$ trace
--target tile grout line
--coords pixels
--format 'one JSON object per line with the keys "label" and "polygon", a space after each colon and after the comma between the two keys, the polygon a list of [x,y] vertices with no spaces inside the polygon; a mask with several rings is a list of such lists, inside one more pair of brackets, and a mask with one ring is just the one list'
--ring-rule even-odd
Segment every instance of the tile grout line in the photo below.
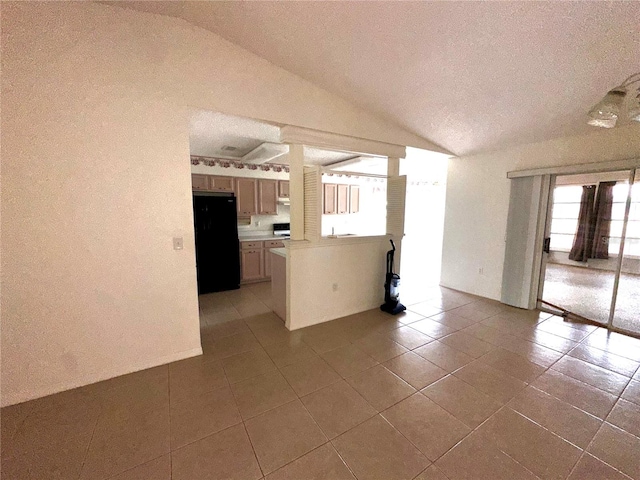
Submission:
{"label": "tile grout line", "polygon": [[[306,407],[302,401],[302,397],[300,397],[296,391],[292,389],[296,395],[297,399],[300,400],[303,406],[309,415],[311,415],[310,414],[306,408]],[[498,411],[494,412],[494,414],[487,419],[483,424],[487,421],[494,415],[498,413],[500,411],[505,407],[507,407],[507,404],[504,404]],[[331,443],[332,447],[336,448],[333,445],[332,440],[328,440],[328,441],[318,447],[315,448],[319,448],[327,443]],[[568,355],[568,352],[559,352],[563,354],[562,355],[559,360],[563,358]],[[297,458],[286,464],[279,468],[282,468],[292,462],[296,460],[301,457],[297,457]],[[346,378],[339,374],[338,375],[340,376],[340,380],[338,381],[344,381],[345,379]],[[325,386],[320,389],[314,390],[314,392],[310,392],[309,394],[313,393],[324,388],[326,388],[329,386]],[[382,414],[382,412],[378,412],[377,415],[379,415],[383,417],[388,424],[388,420],[386,420]],[[320,428],[319,426],[313,417],[312,415],[311,417],[312,419],[318,428]],[[276,368],[282,375],[281,368],[282,367],[278,367],[276,364]],[[395,373],[391,372],[393,375],[399,378],[403,381],[405,380],[400,377],[398,377]],[[406,397],[404,398],[398,402],[397,401],[394,405],[404,400],[409,397]],[[543,367],[545,368],[545,372],[550,369],[550,365],[549,367]],[[319,352],[314,350],[316,354],[317,354],[322,358],[322,355],[317,353]],[[352,429],[358,427],[356,426],[355,426],[348,430],[348,431]],[[418,388],[417,391],[418,392],[423,393]],[[494,345],[494,350],[495,348],[499,348],[501,347],[495,346]],[[329,369],[330,367],[333,371],[333,369],[329,364]],[[303,456],[309,453],[309,452],[306,453],[302,455]],[[288,380],[287,380],[285,376],[285,380],[289,383]],[[459,331],[463,329],[459,329],[455,331]],[[349,342],[349,344],[353,344],[353,342]],[[474,428],[471,433],[476,430]],[[509,455],[504,452],[503,453],[508,456]],[[477,358],[473,360],[475,361],[478,360]],[[413,395],[417,392],[415,392],[410,395]],[[392,358],[396,358],[398,356],[395,356]],[[387,408],[389,408],[393,407],[393,405],[391,406]],[[477,427],[478,429],[482,424]],[[484,340],[479,339],[478,340],[482,341]],[[264,346],[261,344],[263,348],[264,350]],[[245,432],[246,430],[246,424],[245,426]],[[242,423],[244,424],[244,419]],[[411,441],[410,443],[413,445],[413,444]],[[519,465],[520,463],[516,461]],[[410,348],[409,351],[412,351]],[[532,342],[530,343],[534,343],[536,342]],[[237,405],[237,401],[236,399],[236,403]],[[267,412],[263,412],[261,413],[265,413]],[[529,418],[527,417],[525,416],[525,418]],[[372,418],[374,417],[371,417],[368,419]],[[536,424],[538,423],[534,422],[532,423],[536,423]],[[395,427],[391,426],[395,429]],[[343,432],[343,434],[345,433],[347,432]],[[557,436],[560,438],[563,438],[561,437]],[[316,449],[310,450],[312,451]],[[255,452],[254,450],[254,454],[255,456]],[[522,357],[525,358],[526,360],[526,357]],[[476,387],[471,386],[474,388]],[[518,413],[519,415],[519,412],[515,412]],[[543,428],[545,427],[540,426]],[[387,335],[386,335],[384,336],[389,336]],[[312,347],[311,347],[312,349],[314,348]],[[417,347],[415,348],[420,348],[418,347]],[[270,358],[272,357],[270,356],[269,356]],[[530,363],[535,363],[533,362],[532,362]],[[450,373],[448,374],[453,374],[451,373]],[[434,382],[433,382],[431,383],[436,383]],[[580,383],[585,383],[583,382],[582,382]],[[620,398],[620,396],[617,397]],[[449,414],[451,413],[449,412],[448,412]],[[322,431],[322,429],[319,430]],[[403,433],[401,432],[400,432],[401,434]],[[467,436],[463,437],[466,438],[466,437]],[[234,398],[235,400],[235,395]],[[365,420],[366,421],[369,419]],[[338,454],[339,456],[339,451]],[[477,323],[479,323],[478,321]],[[540,323],[542,323],[541,321]],[[399,326],[398,328],[400,328]],[[427,359],[426,361],[428,361]],[[500,371],[499,369],[498,371]],[[525,383],[527,383],[526,381]],[[596,386],[595,388],[597,388]],[[565,401],[564,403],[566,403]],[[275,408],[277,408],[276,406]],[[364,423],[363,421],[362,423]],[[546,428],[545,430],[547,430]],[[551,433],[553,433],[552,431]],[[253,334],[253,331],[252,332]],[[254,335],[255,337],[255,334]],[[268,352],[267,353],[268,355]],[[325,362],[326,364],[326,361]],[[383,366],[384,368],[384,365]],[[284,378],[284,375],[283,376]],[[326,438],[326,435],[325,436]],[[404,438],[404,435],[403,436]],[[419,452],[419,449],[418,450]],[[515,462],[515,459],[514,460]],[[344,463],[344,460],[343,461]],[[346,465],[346,462],[345,463]]]}
{"label": "tile grout line", "polygon": [[[322,434],[325,437],[326,441],[311,450],[300,455],[273,471],[269,473],[269,475],[281,469],[294,462],[300,458],[304,456],[330,442],[329,438],[318,424],[313,416],[308,410],[301,398],[295,390],[289,381],[276,364],[276,367],[281,376],[282,376],[289,387],[294,393],[296,395],[296,399],[269,410],[258,415],[258,416],[273,410],[282,406],[287,405],[296,401],[300,403],[307,414],[311,419],[316,427]],[[322,389],[319,389],[309,393],[310,394]],[[334,384],[330,384],[329,386]]]}
{"label": "tile grout line", "polygon": [[[240,418],[240,423],[227,428],[231,428],[237,425],[242,424],[245,434],[251,446],[253,455],[257,465],[261,473],[261,476],[264,477],[265,475],[256,453],[255,448],[252,441],[247,429],[244,418],[240,410],[240,406],[234,391],[227,377],[226,370],[222,366],[223,373],[227,382],[227,386],[231,392],[238,415]],[[216,433],[211,434],[215,435]],[[246,324],[246,322],[242,321]]]}
{"label": "tile grout line", "polygon": [[[507,402],[506,402],[497,410],[476,427],[471,429],[471,431],[461,439],[452,447],[435,460],[434,459],[433,464],[445,455],[486,423],[500,412],[506,408],[512,411],[516,414],[521,416],[531,422],[548,432],[554,436],[571,445],[582,451],[576,462],[573,466],[571,472],[573,470],[582,457],[586,452],[588,447],[591,443],[595,437],[595,434],[590,441],[589,445],[584,449],[577,445],[573,443],[541,424],[509,406],[509,403],[515,398],[523,392],[529,387],[536,388],[531,383],[525,382],[527,385],[523,390],[513,397]],[[527,470],[533,474],[530,470],[514,458],[510,456],[507,452],[505,452],[496,445],[494,445],[497,449]],[[591,416],[598,419],[601,423],[598,432],[602,426],[606,421],[584,411],[580,409],[577,409]],[[578,408],[561,399],[554,397],[546,392],[542,391],[544,393],[551,396],[557,400],[574,408]],[[437,405],[455,418],[458,419],[443,406],[434,401]],[[428,397],[421,391],[419,392],[426,397],[430,400],[433,401]],[[475,389],[474,385],[466,384]],[[465,383],[463,379],[458,379]],[[457,420],[465,424],[461,420]],[[464,424],[468,427],[470,425]],[[452,373],[449,375],[453,375],[453,371]]]}
{"label": "tile grout line", "polygon": [[[615,354],[606,350],[601,350],[600,348],[592,346],[587,343],[589,338],[601,329],[597,328],[590,332],[577,342],[570,339],[567,339],[551,332],[544,332],[553,335],[559,338],[563,338],[565,340],[576,342],[576,346],[568,351],[564,352],[558,352],[562,354],[559,359],[555,361],[549,366],[541,366],[545,369],[544,371],[545,373],[550,370],[551,370],[553,366],[558,362],[567,357],[575,358],[568,354],[574,349],[581,345],[601,351],[605,353],[610,354],[615,356]],[[556,434],[542,425],[531,419],[530,419],[525,415],[517,411],[513,410],[514,409],[508,405],[515,397],[511,397],[513,398],[504,404],[495,412],[486,419],[479,425],[468,434],[461,440],[453,447],[443,454],[444,455],[460,443],[466,438],[492,418],[506,407],[507,408],[514,411],[516,414],[520,415],[529,420],[533,423],[539,426],[545,430],[548,431],[555,436],[558,437],[567,442],[572,443],[570,442],[559,435]],[[622,398],[622,395],[631,382],[636,380],[632,378],[634,376],[629,377],[626,375],[622,375],[627,378],[627,381],[624,388],[622,390],[617,396],[616,400],[613,405],[609,410],[606,415],[604,420],[600,419],[601,423],[598,429],[598,433],[603,427],[604,423],[608,423],[606,419],[610,416],[612,411],[618,403]],[[81,476],[85,465],[92,442],[102,415],[102,412],[95,421],[93,428],[91,437],[85,451],[82,464],[80,470],[80,474]],[[306,407],[306,406],[302,400],[302,398],[291,386],[286,378],[282,373],[281,369],[282,367],[275,365],[276,369],[285,379],[292,389],[295,395],[297,400],[299,400],[305,410],[311,417],[316,426],[322,431],[322,430],[317,423]],[[213,433],[202,438],[214,435],[229,428],[236,426],[240,423],[242,423],[248,438],[252,446],[252,449],[254,453],[254,457],[255,457],[261,471],[264,474],[258,460],[257,461],[257,456],[254,449],[246,427],[246,423],[244,419],[240,415],[240,421],[239,423]],[[327,443],[331,444],[332,448],[334,448],[346,466],[346,464],[333,444],[332,441],[339,437],[340,436],[336,436],[333,440],[328,439],[325,443],[298,457],[279,468],[283,468],[293,462],[297,460],[303,456],[327,444]],[[571,473],[575,468],[577,464],[584,456],[587,452],[587,449],[591,446],[594,441],[597,434],[594,435],[585,449],[581,449],[582,452],[576,463],[572,468]],[[233,396],[236,408],[239,413],[239,406],[237,400],[233,391],[230,387],[231,385],[226,374],[226,371],[223,366],[223,373],[225,376],[226,386],[230,388]],[[577,382],[593,388],[610,394],[612,392],[608,392],[598,387],[594,386],[582,381],[583,380],[576,379],[568,375],[566,376]],[[252,334],[254,339],[259,343],[262,349],[266,351],[265,347],[260,342],[255,335],[254,331],[247,324],[244,317],[237,319],[242,321],[248,327]],[[305,396],[309,395],[335,384],[337,382],[341,381],[345,381],[349,377],[344,377],[338,373],[340,379],[335,382],[330,384],[331,385],[326,385],[321,388],[307,394]],[[390,406],[385,408],[383,412],[391,408],[401,402],[405,400],[416,393],[422,393],[422,389],[413,389],[417,390],[407,397],[402,399]],[[169,439],[169,444],[171,441],[171,433],[172,429],[171,414],[171,400],[170,396],[169,397],[169,434],[170,438]],[[462,332],[468,334],[466,335],[471,335],[479,341],[485,342],[493,347],[493,351],[504,347],[494,345],[489,342],[486,342],[482,339],[474,336],[466,332]],[[549,395],[553,398],[555,398],[559,401],[563,403],[571,406],[581,411],[584,411],[561,399],[557,399],[556,397],[551,394],[544,392],[545,394]],[[352,427],[348,430],[342,433],[341,435],[346,433],[356,428],[363,423],[375,417],[375,416],[370,417],[357,425]],[[577,360],[582,361],[591,365],[607,371],[611,371],[596,364],[577,358]],[[517,337],[524,341],[526,341],[544,348],[549,348],[544,345],[536,343],[526,338]],[[34,411],[30,411],[25,417],[19,425],[23,425],[26,421],[28,417],[34,413]],[[326,363],[328,363],[322,356],[322,354],[318,354],[313,348],[314,347],[309,346],[314,352],[316,354]],[[169,395],[170,395],[171,387],[170,386],[170,372],[167,366],[167,374],[169,377],[169,386],[168,384]],[[374,409],[377,413],[375,414],[381,416],[388,424],[389,422],[382,414],[382,412],[377,412],[378,409]],[[514,352],[510,352],[518,355],[524,359],[534,364],[539,365],[534,362],[532,362],[526,357]],[[551,316],[543,321],[537,323],[538,326],[549,320],[555,317]],[[530,386],[537,389],[536,387],[533,387],[532,382],[524,382],[528,385],[523,388],[523,390]],[[454,376],[454,373],[460,369],[457,369],[452,372],[449,372],[444,378],[448,376]],[[408,383],[403,378],[391,371],[393,375],[399,378],[404,382]],[[379,333],[388,339],[389,336],[389,332]],[[169,452],[170,454],[170,458],[172,461],[172,457],[171,453],[175,450],[172,449],[170,444]],[[475,362],[480,360],[484,355],[478,358],[474,358],[471,363]],[[400,325],[396,327],[396,329],[404,326],[408,326],[411,328],[410,323],[405,325]],[[130,470],[144,464],[149,462],[145,462],[130,468]],[[511,376],[507,373],[503,372],[499,369],[496,369],[497,372],[504,373],[504,375]],[[445,409],[439,405],[437,405],[455,418],[457,418]],[[392,425],[391,426],[397,431],[405,438],[404,434],[398,430]],[[427,388],[430,384],[431,385],[442,379],[438,379],[423,388]],[[408,352],[404,352],[399,355],[392,357],[392,359],[396,358]],[[274,409],[270,409],[255,416],[261,415],[270,411]],[[354,341],[350,341],[346,345],[355,345]],[[385,369],[390,370],[386,366],[381,363],[377,365],[382,365]],[[456,329],[455,332],[460,332],[464,330],[464,329]],[[292,400],[280,406],[286,405],[287,403],[291,403],[296,400]],[[203,439],[197,439],[189,444],[194,443]],[[408,351],[412,351],[421,347],[419,346],[414,349],[409,349]],[[473,301],[464,305],[471,305],[475,302]],[[118,387],[110,387],[113,389],[122,388],[122,386]],[[493,315],[493,317],[500,315],[502,313],[498,313]],[[481,324],[482,320],[479,322],[474,323],[474,325]],[[502,452],[510,458],[512,458],[506,452]],[[634,375],[639,369],[640,371],[640,367],[636,368]],[[553,370],[563,375],[565,374],[556,370]],[[598,458],[598,460],[608,465],[607,463],[603,461]],[[235,355],[239,355],[247,352],[241,352]],[[501,330],[501,333],[508,334],[508,333]],[[364,371],[368,370],[374,367],[370,367],[364,370]],[[328,365],[331,370],[335,370],[329,365]],[[357,375],[362,372],[359,372],[351,376]],[[455,347],[449,347],[459,351]],[[428,359],[423,359],[428,362],[431,363]],[[463,379],[458,379],[463,382],[466,383]],[[469,386],[472,388],[477,388],[472,385]],[[625,432],[628,433],[625,429],[620,429]],[[514,459],[513,460],[520,465],[522,465]],[[407,439],[412,445],[414,444],[411,441]],[[266,352],[270,359],[272,357]],[[370,335],[369,331],[365,336]],[[18,431],[20,427],[16,429],[16,433]],[[243,332],[237,332],[235,335]],[[359,392],[355,391],[360,396]],[[328,438],[325,433],[325,438]],[[211,361],[215,360],[213,357]],[[349,466],[346,467],[350,470]],[[114,476],[120,475],[119,473]],[[392,338],[391,341],[395,341]],[[615,428],[621,428],[620,426]],[[527,468],[524,465],[523,468]],[[619,471],[613,467],[616,471]],[[239,314],[237,310],[235,311]],[[486,318],[491,318],[490,316]],[[362,338],[362,336],[357,338]],[[424,358],[423,356],[419,358]],[[516,378],[515,376],[511,378]],[[483,392],[479,392],[484,394],[486,396]],[[277,406],[273,408],[278,408]],[[254,416],[250,418],[255,418]],[[442,457],[441,455],[438,459]],[[149,461],[156,460],[153,459]],[[418,331],[415,328],[414,330]],[[594,416],[591,413],[590,415]],[[435,461],[432,463],[435,464]],[[503,450],[497,449],[501,451]],[[171,465],[172,468],[172,462]],[[341,347],[336,347],[339,348]],[[624,358],[626,357],[621,357]],[[390,360],[385,360],[388,361]],[[629,360],[632,361],[634,360]],[[616,373],[618,372],[613,372]],[[253,378],[255,377],[250,377]],[[365,401],[366,403],[366,398]],[[108,477],[111,478],[113,477]]]}
{"label": "tile grout line", "polygon": [[78,477],[78,479],[80,479],[84,470],[85,465],[91,445],[92,444],[96,429],[102,415],[102,411],[97,417],[96,419],[93,427],[91,436],[83,456],[83,460],[82,463]]}
{"label": "tile grout line", "polygon": [[[576,467],[579,462],[585,455],[589,455],[610,467],[616,471],[621,473],[626,476],[628,476],[625,473],[614,467],[598,457],[588,452],[589,447],[590,448],[598,434],[602,429],[607,422],[605,418],[599,427],[597,432],[594,435],[587,446],[584,450],[578,461],[571,470],[570,475],[574,471]],[[607,418],[608,416],[610,414],[607,414]]]}
{"label": "tile grout line", "polygon": [[[508,405],[509,402],[504,403],[499,409],[490,416],[483,422],[474,429],[471,430],[469,434],[464,437],[455,445],[451,448],[455,448],[455,446],[470,435],[483,425],[499,412],[503,410],[505,407],[510,409],[512,410]],[[548,366],[544,365],[540,365],[534,362],[532,362],[526,357],[524,357],[524,356],[514,352],[510,352],[520,356],[526,360],[526,361],[530,361],[532,363],[536,365],[538,365],[544,368],[544,372],[542,373],[546,372],[551,369],[551,365],[552,366],[563,358],[567,356],[570,351],[574,349],[573,348],[568,351],[564,352],[557,352],[562,354],[561,355],[560,358],[549,365]],[[550,432],[551,433],[555,436],[565,441],[568,441],[566,440],[560,436],[555,434],[541,425],[525,416],[516,411],[514,411],[516,414],[521,415],[529,420],[530,420],[535,424],[539,426],[545,430]],[[296,395],[297,399],[300,400],[301,403],[307,412],[311,417],[314,422],[318,428],[320,428],[320,431],[323,431],[322,430],[319,426],[313,417],[308,411],[308,410],[302,401],[302,397],[300,397],[296,391],[292,389]],[[594,332],[591,332],[578,342],[576,342],[577,344],[576,346],[583,343],[587,337],[593,333]],[[316,447],[316,449],[319,448],[329,442],[334,449],[335,451],[335,447],[333,444],[333,440],[327,440],[329,441],[323,444],[318,447]],[[309,347],[314,351],[314,353],[322,358],[322,354],[318,353],[313,347]],[[377,415],[379,415],[388,423],[389,423],[387,419],[382,415],[382,412],[377,412]],[[283,468],[287,465],[295,461],[300,457],[295,458],[297,459],[290,460],[292,461],[284,465],[278,469]],[[514,459],[511,459],[515,462],[519,465],[520,465],[528,471],[530,471],[528,469]],[[361,425],[361,423],[356,426],[353,427],[346,431],[341,434],[342,435],[353,429],[360,425]],[[581,455],[578,460],[579,461],[585,453],[587,449],[583,449]],[[341,381],[345,381],[346,379],[345,377],[339,374],[338,373],[339,377],[340,375]],[[276,365],[277,370],[282,374],[281,367],[280,367]],[[500,346],[498,346],[490,344],[491,345],[494,347],[494,350],[498,348],[503,348]],[[310,392],[310,394],[315,392],[315,391],[322,390],[323,388],[327,388],[329,386],[325,386],[320,389],[316,390],[313,392]],[[342,458],[337,450],[336,451],[346,466],[346,463]],[[384,332],[384,336],[388,337],[389,336],[387,332]],[[528,385],[526,386],[530,386],[532,384],[529,382],[524,382]],[[510,458],[512,458],[507,454],[501,450],[499,450]],[[349,344],[353,345],[354,343],[353,341],[349,341],[348,346]],[[454,372],[449,372],[447,376],[449,375],[453,375]],[[287,382],[290,386],[289,382],[284,375],[283,376]],[[560,399],[556,399],[564,403],[568,403]],[[422,389],[417,389],[417,392],[422,393],[421,390]],[[273,362],[273,358],[267,353],[269,357]],[[370,418],[362,422],[363,423],[372,418],[374,417],[370,417]],[[478,358],[473,358],[475,359],[471,362],[479,360],[478,359]],[[462,329],[457,329],[454,331],[460,331],[464,329]],[[399,432],[405,439],[406,437],[401,433],[403,432]],[[578,381],[581,383],[585,383],[580,381],[581,380],[573,379]],[[404,400],[409,397],[406,397],[399,401],[402,401]],[[536,345],[540,345],[533,342],[529,342]],[[393,375],[397,377],[397,376],[395,373],[391,372]],[[397,431],[398,431],[392,424],[391,426]],[[475,324],[478,324],[483,321],[481,320],[480,322],[476,322]],[[399,328],[406,325],[403,325],[396,327]],[[544,345],[542,345],[542,347],[547,348],[549,348]],[[409,349],[409,351],[412,351],[416,349],[414,349]],[[602,424],[606,421],[602,420],[601,420]],[[521,340],[530,341],[527,339],[523,339]],[[307,345],[304,341],[303,339],[302,342],[306,345]],[[630,380],[627,382],[627,386],[629,384]],[[309,453],[309,452],[306,453],[302,455],[303,456]],[[437,382],[436,380],[436,382],[432,382],[430,385]],[[619,395],[618,396],[618,401],[619,399],[621,394]],[[412,445],[414,444],[407,439]],[[485,341],[481,339],[479,339],[477,340],[483,341]],[[394,406],[392,405],[392,406],[386,408],[391,408]],[[435,465],[435,461],[431,463]],[[347,469],[348,467],[351,472],[351,469],[350,469],[347,464]],[[395,405],[400,402],[397,402],[393,405]],[[446,412],[451,415],[453,415],[449,412]],[[572,469],[572,471],[575,467],[575,464]],[[552,335],[554,334],[550,332],[546,332],[552,334]],[[395,356],[391,358],[395,358],[398,356]],[[539,322],[539,324],[545,322],[543,321],[544,322]],[[565,337],[561,337],[557,336],[560,338],[564,338]],[[413,395],[416,393],[415,392],[411,394]],[[593,442],[593,439],[592,439],[590,443]],[[564,339],[567,340],[572,341],[569,339]],[[500,370],[496,370],[498,371],[502,373]],[[475,387],[471,386],[471,387],[475,389]],[[474,302],[470,302],[469,304],[473,303]],[[446,411],[447,410],[443,408],[443,410],[444,410]],[[328,366],[331,368],[332,368],[330,365]],[[315,449],[314,449],[310,451],[314,451]],[[553,395],[550,395],[554,398],[556,398],[552,396]],[[365,369],[365,371],[367,370],[369,369]],[[543,392],[547,394],[549,393]],[[495,315],[499,315],[499,312],[498,314]],[[264,348],[263,344],[262,347]],[[446,375],[445,377],[442,378],[446,378]],[[339,436],[335,437],[338,438]],[[426,359],[427,361],[429,360],[427,359]],[[465,381],[463,380],[462,380],[463,382]],[[376,411],[378,410],[376,409],[375,409]],[[454,418],[456,418],[455,415]],[[418,451],[420,451],[419,448]],[[486,317],[489,318],[491,317]],[[547,320],[549,319],[544,319]],[[434,339],[437,340],[439,339]],[[331,349],[334,350],[336,349]],[[326,364],[326,359],[325,362]],[[360,373],[362,372],[357,372]],[[536,377],[537,378],[539,375]],[[590,384],[585,384],[588,385]],[[598,387],[593,387],[596,388]],[[267,412],[262,412],[265,413]],[[609,415],[608,413],[607,416]],[[447,453],[446,451],[445,454]],[[576,464],[577,466],[577,461]]]}
{"label": "tile grout line", "polygon": [[245,422],[243,418],[241,423],[243,427],[246,436],[249,441],[250,446],[251,446],[254,457],[262,476],[263,477],[267,476],[266,475],[258,458],[255,450],[255,446],[254,446],[250,436]]}

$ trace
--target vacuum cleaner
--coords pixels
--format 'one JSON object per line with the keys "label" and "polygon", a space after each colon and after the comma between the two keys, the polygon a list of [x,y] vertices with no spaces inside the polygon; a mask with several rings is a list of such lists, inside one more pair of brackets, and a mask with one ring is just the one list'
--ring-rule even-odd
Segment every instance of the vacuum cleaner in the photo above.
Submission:
{"label": "vacuum cleaner", "polygon": [[393,240],[389,240],[393,250],[389,250],[386,255],[386,279],[384,287],[385,287],[385,303],[380,306],[381,310],[394,315],[402,312],[406,310],[406,307],[400,303],[399,295],[400,277],[399,275],[393,272],[394,268],[394,255],[396,249]]}

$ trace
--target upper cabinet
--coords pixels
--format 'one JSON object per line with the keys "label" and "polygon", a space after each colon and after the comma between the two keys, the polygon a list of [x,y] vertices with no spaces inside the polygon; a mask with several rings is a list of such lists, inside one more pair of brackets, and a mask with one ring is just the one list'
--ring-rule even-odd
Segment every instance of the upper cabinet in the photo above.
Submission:
{"label": "upper cabinet", "polygon": [[289,198],[289,181],[284,180],[280,180],[279,182],[278,180],[278,196],[281,198]]}
{"label": "upper cabinet", "polygon": [[192,190],[205,191],[209,190],[209,176],[207,175],[192,174]]}
{"label": "upper cabinet", "polygon": [[359,213],[359,193],[360,187],[356,185],[350,185],[349,188],[350,192],[349,213]]}
{"label": "upper cabinet", "polygon": [[235,178],[235,191],[237,199],[237,205],[238,215],[243,216],[257,215],[257,180],[253,178]]}
{"label": "upper cabinet", "polygon": [[234,192],[234,177],[220,176],[210,176],[209,179],[210,184],[210,188],[212,191],[227,192]]}
{"label": "upper cabinet", "polygon": [[337,187],[337,214],[344,214],[349,213],[349,185],[338,184]]}
{"label": "upper cabinet", "polygon": [[192,174],[192,191],[201,191],[235,193],[238,216],[246,217],[258,214],[265,215],[277,215],[277,208],[278,198],[289,198],[289,181],[270,179],[264,179],[198,174]]}
{"label": "upper cabinet", "polygon": [[360,188],[358,185],[336,184],[323,184],[323,214],[354,214],[359,212],[360,192]]}
{"label": "upper cabinet", "polygon": [[337,185],[333,184],[323,184],[324,201],[323,212],[325,214],[335,214],[337,211]]}
{"label": "upper cabinet", "polygon": [[234,192],[234,178],[225,176],[215,176],[200,174],[192,174],[192,189],[199,191],[229,192]]}
{"label": "upper cabinet", "polygon": [[258,214],[265,215],[273,215],[277,214],[278,180],[270,180],[260,179],[258,185]]}

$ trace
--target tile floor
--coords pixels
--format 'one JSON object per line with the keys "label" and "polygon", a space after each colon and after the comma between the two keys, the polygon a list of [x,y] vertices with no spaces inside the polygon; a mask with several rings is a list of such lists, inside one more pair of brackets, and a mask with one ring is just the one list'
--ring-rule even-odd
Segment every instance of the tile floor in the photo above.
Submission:
{"label": "tile floor", "polygon": [[204,355],[2,409],[2,479],[181,480],[234,479],[357,480],[566,479],[640,479],[640,341],[537,312],[525,312],[477,297],[437,287],[429,289],[426,301],[410,306],[407,314],[393,317],[374,310],[290,333],[270,310],[269,284],[257,284],[235,291],[201,296],[201,324]]}
{"label": "tile floor", "polygon": [[[609,317],[610,307],[614,288],[615,272],[586,267],[548,263],[545,276],[543,299],[577,314],[599,322],[607,323]],[[640,271],[636,271],[635,274],[623,272],[620,278],[614,318],[614,326],[632,332],[640,332],[640,294]]]}

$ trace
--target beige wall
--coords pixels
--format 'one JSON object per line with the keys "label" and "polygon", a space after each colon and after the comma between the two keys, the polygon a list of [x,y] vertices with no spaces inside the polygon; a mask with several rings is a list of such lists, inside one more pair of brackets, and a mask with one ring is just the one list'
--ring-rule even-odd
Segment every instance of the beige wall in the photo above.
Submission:
{"label": "beige wall", "polygon": [[[292,248],[288,250],[290,256],[288,264],[288,318],[287,326],[292,330],[320,323],[378,307],[384,300],[384,292],[386,252],[389,248],[388,237],[383,236],[366,239],[333,239],[305,248]],[[337,290],[332,289],[335,283]]]}
{"label": "beige wall", "polygon": [[591,135],[561,138],[546,142],[521,146],[513,149],[467,157],[450,159],[447,186],[441,285],[495,299],[500,299],[510,187],[510,181],[506,176],[509,171],[533,168],[603,162],[633,158],[640,158],[640,125],[630,125],[610,130],[595,130]]}
{"label": "beige wall", "polygon": [[[200,351],[191,204],[188,123],[190,108],[205,109],[426,148],[429,143],[358,109],[340,99],[207,32],[178,20],[87,2],[2,2],[2,383],[2,406],[196,354]],[[352,283],[360,271],[340,271],[342,285]],[[172,250],[172,236],[184,236],[184,251]]]}

